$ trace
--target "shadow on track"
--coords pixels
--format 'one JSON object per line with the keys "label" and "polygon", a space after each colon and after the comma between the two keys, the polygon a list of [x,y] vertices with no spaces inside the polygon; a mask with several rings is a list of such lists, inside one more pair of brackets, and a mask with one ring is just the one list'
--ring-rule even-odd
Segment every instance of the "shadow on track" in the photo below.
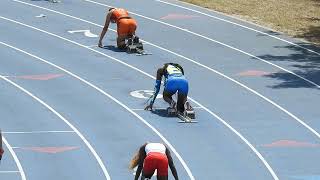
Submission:
{"label": "shadow on track", "polygon": [[[271,62],[289,62],[293,68],[293,72],[317,84],[320,84],[320,78],[318,78],[320,75],[320,56],[314,53],[310,52],[306,50],[293,45],[286,46],[276,46],[276,48],[281,49],[289,49],[292,53],[286,56],[264,55],[258,57],[266,60]],[[269,86],[269,87],[277,89],[282,88],[316,88],[315,86],[303,80],[298,78],[291,74],[283,71],[281,71],[269,75],[265,75],[265,77],[274,78],[283,82],[275,85]],[[297,45],[320,52],[320,49],[313,45],[305,43],[300,43]]]}
{"label": "shadow on track", "polygon": [[124,48],[123,50],[116,47],[112,45],[106,45],[108,46],[103,46],[102,49],[106,49],[109,50],[116,52],[126,52],[126,51]]}

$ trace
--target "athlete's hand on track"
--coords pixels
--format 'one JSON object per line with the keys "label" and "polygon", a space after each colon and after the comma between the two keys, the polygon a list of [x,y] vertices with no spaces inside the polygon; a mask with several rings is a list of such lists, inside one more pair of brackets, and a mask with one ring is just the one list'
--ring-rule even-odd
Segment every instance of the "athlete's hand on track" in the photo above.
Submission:
{"label": "athlete's hand on track", "polygon": [[98,47],[103,48],[102,42],[99,42],[98,45]]}
{"label": "athlete's hand on track", "polygon": [[153,110],[152,107],[153,109],[153,105],[152,104],[148,104],[150,105],[146,106],[144,110],[150,110],[148,109]]}

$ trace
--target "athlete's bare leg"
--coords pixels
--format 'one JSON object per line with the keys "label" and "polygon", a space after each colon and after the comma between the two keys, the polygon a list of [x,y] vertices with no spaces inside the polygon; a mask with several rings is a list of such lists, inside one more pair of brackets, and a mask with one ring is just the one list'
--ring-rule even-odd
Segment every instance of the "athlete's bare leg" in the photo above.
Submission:
{"label": "athlete's bare leg", "polygon": [[184,105],[187,100],[187,95],[183,94],[178,92],[177,108],[177,110],[180,112],[184,112]]}
{"label": "athlete's bare leg", "polygon": [[118,35],[117,40],[117,47],[120,49],[124,49],[126,46],[125,40],[130,37],[134,36],[135,35],[135,31],[134,33],[125,35]]}
{"label": "athlete's bare leg", "polygon": [[117,39],[117,47],[120,49],[124,49],[126,47],[125,40],[127,36],[118,36]]}
{"label": "athlete's bare leg", "polygon": [[163,99],[168,103],[169,103],[170,106],[171,104],[173,99],[172,98],[173,94],[169,92],[164,90],[163,93]]}
{"label": "athlete's bare leg", "polygon": [[168,180],[168,176],[161,176],[157,175],[157,180]]}
{"label": "athlete's bare leg", "polygon": [[149,175],[146,175],[142,170],[141,179],[141,180],[150,179],[151,179],[151,178],[153,175],[153,173]]}

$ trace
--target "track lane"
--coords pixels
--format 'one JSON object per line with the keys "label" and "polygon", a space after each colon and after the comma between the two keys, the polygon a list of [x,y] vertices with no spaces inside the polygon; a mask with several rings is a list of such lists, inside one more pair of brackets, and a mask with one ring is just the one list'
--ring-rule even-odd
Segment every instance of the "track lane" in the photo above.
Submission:
{"label": "track lane", "polygon": [[[185,144],[187,144],[186,142]],[[254,167],[256,167],[255,165]]]}

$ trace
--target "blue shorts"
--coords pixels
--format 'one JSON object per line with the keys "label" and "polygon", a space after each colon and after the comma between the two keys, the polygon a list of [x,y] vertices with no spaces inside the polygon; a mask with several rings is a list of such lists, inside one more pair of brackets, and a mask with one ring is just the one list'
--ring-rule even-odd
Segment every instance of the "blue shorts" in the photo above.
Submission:
{"label": "blue shorts", "polygon": [[179,94],[188,95],[188,82],[184,76],[169,76],[167,80],[166,81],[164,88],[164,91],[171,93],[169,94],[174,94],[178,91]]}

